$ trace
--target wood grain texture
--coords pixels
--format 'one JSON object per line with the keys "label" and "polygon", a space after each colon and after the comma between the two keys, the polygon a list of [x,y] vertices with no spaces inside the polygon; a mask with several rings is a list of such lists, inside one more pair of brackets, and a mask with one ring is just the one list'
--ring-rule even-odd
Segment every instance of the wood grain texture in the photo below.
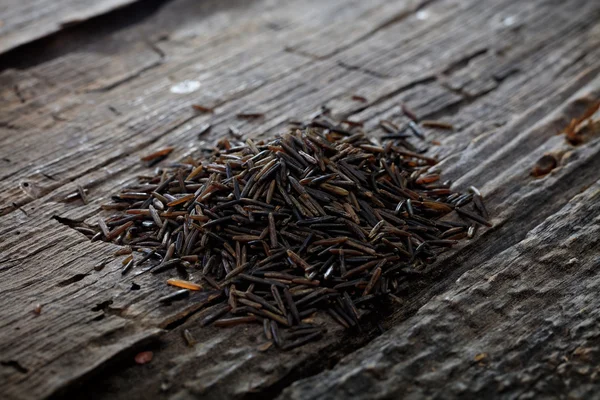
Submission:
{"label": "wood grain texture", "polygon": [[0,54],[4,53],[19,46],[47,36],[67,27],[80,24],[91,18],[95,17],[136,2],[136,0],[58,0],[54,1],[36,0],[28,1],[4,0],[0,6]]}
{"label": "wood grain texture", "polygon": [[[593,357],[555,379],[543,366],[544,345],[562,352],[593,345],[592,327],[570,341],[558,331],[577,328],[576,308],[594,308],[593,234],[600,145],[597,133],[578,146],[568,145],[560,131],[599,98],[600,4],[583,1],[372,1],[206,1],[181,0],[169,2],[146,19],[106,35],[88,31],[72,49],[50,48],[42,61],[0,72],[0,327],[0,391],[12,399],[44,398],[69,394],[106,398],[277,397],[309,398],[376,393],[382,396],[514,396],[574,388],[576,368],[592,367]],[[69,225],[96,223],[100,207],[119,187],[147,171],[138,158],[168,145],[176,148],[170,160],[196,153],[235,126],[248,136],[263,137],[282,131],[289,119],[304,119],[324,104],[340,117],[363,121],[375,135],[380,118],[402,121],[398,104],[407,103],[421,118],[442,119],[455,125],[454,132],[427,130],[428,138],[440,142],[428,151],[443,160],[439,168],[461,188],[475,183],[485,195],[495,225],[438,262],[406,292],[407,302],[381,321],[388,331],[369,343],[379,332],[372,324],[361,334],[343,332],[326,320],[321,320],[331,332],[327,339],[290,352],[260,351],[260,327],[200,328],[205,293],[164,308],[156,300],[170,291],[162,277],[135,271],[123,279],[115,244],[89,242]],[[547,153],[556,154],[561,163],[551,174],[535,180],[529,173],[538,158]],[[63,201],[79,184],[88,189],[90,204]],[[141,349],[153,349],[156,358],[148,365],[134,365],[132,356]],[[234,116],[241,111],[265,112],[264,120],[240,121]],[[181,337],[183,329],[191,330],[198,344],[188,348]],[[214,115],[195,112],[190,106],[195,103],[216,108]],[[199,82],[198,90],[178,94],[185,81]],[[598,388],[592,379],[574,398]],[[199,138],[197,132],[209,121],[213,129]],[[101,272],[92,267],[104,259],[111,260]],[[508,382],[506,392],[495,392],[499,381]],[[488,353],[487,361],[472,362],[478,353]],[[558,315],[559,329],[544,321]],[[573,248],[563,243],[578,232]],[[548,339],[538,339],[540,330],[552,333]],[[589,288],[577,290],[583,280],[590,279]],[[366,97],[366,104],[352,99],[354,94]],[[32,310],[40,303],[43,311],[37,317]],[[572,257],[578,260],[575,266],[564,267]]]}
{"label": "wood grain texture", "polygon": [[[390,330],[359,351],[348,356],[331,370],[298,382],[282,393],[281,398],[385,398],[396,397],[419,398],[529,398],[554,397],[559,394],[573,398],[591,398],[597,393],[599,376],[597,345],[598,331],[596,303],[599,280],[596,271],[600,261],[597,251],[598,245],[600,181],[597,174],[600,140],[579,148],[566,145],[562,136],[548,137],[539,148],[529,153],[522,153],[521,160],[483,186],[495,205],[496,214],[509,219],[497,222],[493,233],[489,231],[471,245],[475,247],[456,254],[462,260],[449,262],[443,267],[451,270],[452,282],[429,289],[432,297],[408,318],[396,321]],[[570,106],[600,95],[600,80],[596,79],[561,108],[523,134],[530,136],[547,130],[552,122],[561,118]],[[554,154],[561,158],[560,166],[547,176],[538,180],[530,175],[530,167],[543,154]],[[463,178],[486,175],[492,165],[502,164],[503,154],[521,152],[509,144]],[[485,236],[496,235],[499,230],[510,237],[501,244],[487,243]],[[485,253],[494,248],[493,257]]]}

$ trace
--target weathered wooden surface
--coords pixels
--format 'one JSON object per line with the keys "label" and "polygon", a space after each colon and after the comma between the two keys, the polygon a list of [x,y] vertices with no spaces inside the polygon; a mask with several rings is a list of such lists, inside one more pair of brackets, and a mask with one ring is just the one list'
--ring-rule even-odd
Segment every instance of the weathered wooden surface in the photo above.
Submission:
{"label": "weathered wooden surface", "polygon": [[[397,321],[388,332],[344,359],[333,369],[297,383],[283,393],[282,398],[306,399],[319,398],[359,398],[422,397],[445,398],[451,397],[486,398],[497,396],[508,398],[537,398],[541,396],[573,398],[590,398],[597,396],[600,379],[598,341],[600,334],[597,305],[600,282],[597,270],[600,265],[600,188],[598,154],[600,143],[591,144],[586,148],[573,149],[560,136],[549,138],[541,147],[548,151],[563,155],[561,168],[539,182],[527,176],[527,164],[508,165],[503,175],[484,186],[494,198],[496,214],[516,216],[523,224],[507,222],[492,232],[486,232],[480,240],[492,241],[497,232],[510,233],[511,239],[502,244],[488,243],[485,248],[497,248],[493,257],[471,254],[458,265],[452,261],[444,267],[458,267],[461,272],[451,284],[445,283],[442,291],[437,284],[428,302],[409,318]],[[481,176],[502,158],[503,149],[498,157],[493,157],[470,173]],[[596,80],[591,88],[578,93],[572,100],[600,95],[600,80]],[[510,193],[505,190],[506,181],[529,186]],[[524,217],[526,213],[537,214],[535,218],[539,223],[532,224]]]}
{"label": "weathered wooden surface", "polygon": [[[581,398],[597,390],[597,271],[599,139],[592,134],[579,147],[568,144],[560,131],[600,96],[600,3],[587,1],[341,1],[171,1],[145,20],[99,37],[87,30],[76,48],[63,51],[56,45],[39,61],[0,72],[0,279],[0,391],[8,398],[23,399],[82,392],[99,398],[228,396],[245,397],[342,397],[346,395],[435,397],[495,395],[509,397],[562,393]],[[326,103],[336,114],[365,122],[370,130],[382,118],[400,119],[397,106],[402,100],[422,117],[450,120],[457,128],[455,132],[428,131],[428,136],[442,144],[430,150],[444,159],[439,168],[459,186],[475,183],[486,196],[495,225],[433,266],[429,274],[406,293],[407,302],[381,322],[388,331],[371,342],[377,330],[351,335],[329,324],[334,336],[293,352],[258,352],[259,327],[199,328],[198,298],[163,308],[155,301],[169,290],[159,278],[142,274],[121,278],[120,258],[113,260],[114,244],[91,243],[68,225],[96,222],[100,206],[117,188],[143,171],[138,157],[166,145],[177,146],[175,158],[194,152],[235,125],[250,136],[267,135],[282,129],[289,118],[304,118]],[[549,176],[535,179],[529,175],[536,160],[547,152],[556,153],[561,163]],[[79,184],[89,189],[90,204],[61,201]],[[133,353],[147,348],[155,350],[155,360],[144,366],[131,365]],[[235,114],[246,109],[266,112],[264,121],[236,121]],[[216,107],[215,115],[199,114],[190,109],[192,102]],[[199,343],[191,349],[184,345],[181,330],[190,329]],[[183,81],[200,82],[198,91],[175,93]],[[197,131],[210,120],[214,128],[198,140]],[[100,273],[92,267],[106,257],[112,260]],[[351,100],[354,93],[368,98],[367,104]],[[43,305],[41,316],[31,312],[38,303]],[[479,352],[488,355],[478,362],[472,361]]]}
{"label": "weathered wooden surface", "polygon": [[47,36],[70,26],[80,24],[93,17],[104,14],[119,8],[135,2],[137,0],[57,0],[53,1],[39,0],[22,1],[18,0],[4,0],[0,6],[0,54],[19,46]]}

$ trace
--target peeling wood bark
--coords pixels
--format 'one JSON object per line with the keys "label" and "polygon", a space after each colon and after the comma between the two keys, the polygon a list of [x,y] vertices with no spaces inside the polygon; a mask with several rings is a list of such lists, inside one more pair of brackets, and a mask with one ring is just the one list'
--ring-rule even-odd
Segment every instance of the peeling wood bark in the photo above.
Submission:
{"label": "peeling wood bark", "polygon": [[[337,397],[346,394],[388,396],[489,396],[512,397],[560,392],[582,397],[596,391],[593,314],[583,315],[579,308],[594,309],[594,255],[600,142],[596,134],[577,147],[566,143],[560,131],[599,97],[600,7],[596,2],[538,0],[526,3],[515,1],[346,1],[226,2],[181,0],[170,2],[148,19],[99,38],[90,32],[76,48],[25,68],[0,72],[0,279],[0,391],[10,398],[24,399],[94,392],[95,398],[166,398],[277,397]],[[337,115],[364,122],[367,129],[375,129],[380,118],[400,119],[399,103],[406,103],[422,118],[442,119],[455,125],[455,132],[427,130],[428,138],[441,142],[429,152],[443,159],[440,169],[459,186],[475,183],[484,193],[495,225],[436,264],[406,294],[407,302],[381,321],[388,331],[369,344],[378,331],[372,324],[361,334],[343,332],[331,325],[332,337],[290,352],[260,351],[260,327],[200,328],[202,292],[165,308],[156,301],[169,291],[160,278],[135,271],[123,279],[115,244],[89,242],[69,225],[95,224],[100,207],[116,189],[145,171],[138,158],[164,146],[176,146],[170,160],[195,152],[234,125],[250,137],[278,133],[289,119],[305,118],[324,104]],[[558,167],[541,179],[529,175],[536,161],[546,153],[558,154]],[[89,204],[62,201],[78,184],[88,189]],[[149,348],[156,354],[150,365],[133,365],[134,353]],[[238,121],[234,115],[247,110],[263,112],[267,117],[260,121]],[[185,81],[198,81],[200,90],[176,94],[172,88]],[[216,108],[214,115],[199,114],[190,107],[194,103]],[[181,337],[184,329],[190,330],[198,343],[189,348]],[[198,130],[210,121],[213,130],[197,139]],[[103,259],[110,260],[100,272],[92,268]],[[366,97],[366,104],[352,99],[354,94]],[[41,303],[41,315],[32,312]]]}

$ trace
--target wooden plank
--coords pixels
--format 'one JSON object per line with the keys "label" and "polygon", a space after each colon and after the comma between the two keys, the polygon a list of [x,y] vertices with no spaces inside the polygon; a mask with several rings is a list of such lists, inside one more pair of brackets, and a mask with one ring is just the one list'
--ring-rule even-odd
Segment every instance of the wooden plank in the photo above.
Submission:
{"label": "wooden plank", "polygon": [[[323,59],[328,58],[346,49],[353,47],[391,26],[399,23],[412,16],[432,2],[428,0],[412,0],[400,2],[384,2],[378,7],[373,7],[374,2],[354,1],[345,2],[342,7],[334,10],[327,18],[328,24],[321,25],[319,20],[307,20],[314,29],[304,36],[294,38],[287,44],[287,50],[308,56],[317,59]],[[393,42],[398,44],[397,40]]]}
{"label": "wooden plank", "polygon": [[[273,38],[270,19],[289,18],[297,11],[294,7],[283,9],[273,18],[263,7],[247,10],[249,15],[262,15],[266,22],[256,35],[241,35],[244,30],[255,31],[256,21],[238,11],[233,17],[241,16],[235,25],[228,25],[225,31],[216,34],[211,26],[224,22],[218,8],[203,16],[205,23],[192,34],[185,21],[181,21],[179,8],[169,9],[157,16],[157,20],[179,21],[172,29],[182,29],[171,34],[176,45],[178,34],[197,35],[202,39],[192,39],[192,44],[202,50],[190,53],[188,48],[181,49],[176,46],[174,54],[169,53],[168,46],[161,50],[161,42],[151,47],[146,40],[133,44],[121,40],[122,31],[112,39],[103,38],[101,43],[91,46],[94,51],[71,54],[35,69],[35,76],[7,71],[4,75],[5,84],[3,97],[12,101],[0,117],[5,128],[0,133],[1,145],[13,147],[12,155],[4,168],[5,187],[6,191],[1,213],[8,212],[23,204],[82,174],[82,170],[105,163],[123,152],[120,138],[127,136],[131,140],[126,152],[136,147],[136,137],[142,136],[146,144],[184,121],[194,118],[199,126],[207,119],[194,113],[190,106],[194,102],[216,106],[243,96],[268,84],[275,84],[277,80],[310,63],[309,59],[281,51],[278,38]],[[135,77],[148,68],[135,68],[126,76],[120,65],[133,65],[137,59],[148,59],[147,64],[156,66],[137,81],[131,82],[129,77]],[[178,83],[195,79],[202,83],[202,90],[189,93],[172,93],[171,89]],[[81,165],[78,152],[88,152],[99,143],[107,140],[118,142],[110,145],[106,143],[99,148],[109,154],[94,153],[92,164]],[[97,55],[105,51],[115,52],[120,49],[106,71],[105,60]],[[54,147],[35,153],[35,143],[43,137]],[[300,21],[291,26],[288,35],[297,36],[306,29]],[[79,148],[70,155],[57,158],[62,148],[79,144]],[[93,114],[81,114],[80,106],[93,101],[95,105]],[[22,131],[29,139],[19,144],[14,131]],[[25,181],[31,185],[26,194],[15,183]],[[163,63],[159,54],[154,54],[153,49],[165,54],[173,62]],[[156,30],[152,20],[138,31]],[[154,110],[149,114],[141,112],[137,105],[143,102],[145,110]],[[277,62],[265,62],[276,53]],[[190,13],[188,24],[195,20],[196,14]],[[119,134],[113,127],[107,126],[107,122],[118,126]],[[113,88],[115,81],[123,84]],[[44,86],[51,86],[51,90],[44,90]],[[86,133],[82,139],[83,126]]]}
{"label": "wooden plank", "polygon": [[[337,114],[363,120],[370,129],[383,117],[402,122],[397,103],[406,101],[421,116],[449,119],[458,128],[455,133],[428,131],[428,137],[443,142],[445,151],[430,150],[447,157],[442,165],[449,176],[461,182],[492,183],[483,187],[497,226],[458,251],[447,268],[434,267],[430,284],[415,286],[415,302],[400,310],[386,324],[401,323],[435,295],[449,289],[457,277],[519,242],[522,236],[558,210],[584,186],[593,183],[592,171],[598,167],[596,141],[577,149],[578,158],[547,180],[533,181],[528,175],[531,165],[544,151],[554,136],[583,106],[574,106],[534,127],[598,74],[597,4],[574,7],[572,1],[555,12],[543,1],[523,10],[513,0],[486,6],[474,1],[457,8],[454,2],[441,1],[423,5],[366,35],[316,56],[284,49],[328,22],[344,2],[289,2],[276,8],[264,0],[231,7],[206,1],[199,10],[193,1],[171,3],[148,21],[90,43],[81,51],[71,52],[26,70],[7,70],[0,76],[0,94],[9,106],[0,110],[0,144],[3,150],[0,198],[5,216],[0,221],[0,274],[10,282],[1,309],[0,347],[3,390],[16,398],[37,398],[76,389],[74,385],[103,364],[117,365],[119,353],[129,355],[118,376],[106,376],[95,392],[121,397],[165,391],[183,398],[200,394],[241,396],[254,391],[276,392],[303,375],[325,368],[327,362],[367,343],[369,334],[343,339],[339,331],[326,340],[289,353],[259,352],[251,339],[259,334],[253,327],[225,330],[198,328],[202,297],[168,307],[158,307],[156,299],[169,292],[161,277],[134,273],[122,279],[119,258],[99,272],[92,267],[118,249],[109,243],[88,244],[82,235],[67,227],[71,220],[95,224],[99,207],[117,188],[145,171],[138,157],[169,144],[177,148],[171,159],[193,152],[234,125],[252,137],[280,131],[288,118],[304,118],[325,103]],[[507,16],[519,14],[522,36],[505,33],[511,49],[499,56],[487,26],[492,11]],[[166,348],[158,348],[151,367],[129,366],[131,353],[159,330],[165,329]],[[111,343],[111,352],[80,357],[77,352],[98,336]],[[90,204],[62,201],[79,183],[90,190]],[[252,109],[267,112],[265,121],[248,122],[235,119],[236,112]],[[382,18],[393,2],[378,2],[359,11]],[[515,66],[518,71],[496,81],[489,71],[497,65]],[[183,347],[181,330],[191,329],[200,342],[193,349]],[[392,53],[389,46],[407,37],[410,57]],[[347,7],[334,25],[340,30],[357,18]],[[214,115],[193,113],[192,102],[216,107]],[[368,64],[369,54],[380,58],[387,47],[390,57],[388,64]],[[184,81],[200,81],[200,89],[187,93],[178,93]],[[198,128],[210,120],[214,130],[197,140]],[[43,327],[56,319],[51,340],[42,335]],[[44,304],[42,315],[34,318],[29,312],[38,302]],[[451,16],[460,11],[467,22],[463,28]],[[353,93],[366,96],[367,104],[350,100]],[[484,48],[473,46],[472,37],[484,37]],[[377,25],[362,24],[359,29],[368,33]],[[545,202],[550,204],[539,214],[534,207]],[[563,30],[548,27],[568,20]],[[521,202],[513,195],[523,185]],[[19,326],[23,337],[10,335]],[[444,49],[440,51],[418,51],[423,48]],[[428,33],[422,38],[414,27]],[[142,288],[132,291],[132,281]]]}
{"label": "wooden plank", "polygon": [[[513,231],[510,246],[491,257],[473,254],[491,247],[475,249],[462,257],[459,273],[453,272],[453,284],[431,290],[431,299],[407,318],[398,318],[390,330],[359,351],[342,360],[334,369],[298,382],[282,393],[281,398],[303,399],[316,398],[383,398],[398,397],[491,398],[554,397],[558,394],[568,394],[575,398],[594,397],[598,387],[597,374],[597,293],[599,284],[597,248],[600,183],[597,179],[597,159],[600,146],[598,137],[578,148],[565,144],[564,135],[550,137],[529,155],[521,151],[521,160],[484,186],[493,203],[502,197],[506,199],[496,206],[496,215],[512,216],[493,233],[507,230],[509,224],[523,228]],[[565,117],[570,109],[600,94],[600,80],[596,79],[588,88],[576,94],[566,105],[547,117],[544,123],[532,128],[528,134],[537,135]],[[560,166],[546,177],[537,180],[528,174],[531,166],[543,153],[562,155]],[[518,152],[515,141],[504,144],[497,157],[493,157],[467,176],[479,176],[505,156]],[[531,228],[526,212],[540,215],[539,223]],[[484,146],[498,148],[498,142],[489,141]],[[559,204],[551,203],[547,196],[552,196]],[[559,209],[548,214],[548,208]],[[520,137],[519,143],[529,142]]]}
{"label": "wooden plank", "polygon": [[[195,310],[194,304],[164,309],[157,306],[156,299],[169,291],[162,281],[148,275],[132,276],[126,280],[121,280],[119,260],[106,266],[102,273],[95,273],[91,267],[115,251],[115,247],[100,242],[88,249],[82,237],[49,217],[59,215],[64,217],[83,218],[96,213],[99,202],[106,201],[106,197],[97,195],[114,191],[120,173],[138,163],[139,153],[147,151],[143,147],[164,135],[183,143],[189,140],[189,132],[174,129],[189,117],[189,100],[185,102],[185,116],[175,115],[170,129],[160,117],[160,131],[128,148],[121,149],[115,155],[114,144],[105,143],[107,137],[120,142],[118,130],[129,131],[138,124],[141,136],[147,135],[147,116],[142,115],[132,122],[128,122],[140,112],[134,105],[118,103],[120,85],[126,86],[131,80],[127,77],[118,79],[118,84],[105,85],[107,65],[110,81],[119,76],[122,64],[134,65],[137,58],[151,57],[150,62],[158,67],[161,53],[143,41],[139,43],[122,43],[120,61],[97,65],[102,61],[95,52],[68,54],[64,59],[54,60],[23,74],[9,70],[5,75],[4,93],[16,108],[7,110],[8,128],[3,136],[7,156],[11,169],[2,169],[6,179],[16,178],[21,168],[30,164],[35,178],[19,186],[7,184],[7,188],[25,192],[27,207],[9,213],[2,221],[4,241],[2,245],[2,272],[12,277],[11,293],[24,286],[41,294],[34,299],[17,297],[12,301],[26,301],[28,309],[6,309],[5,321],[12,321],[5,329],[13,329],[20,315],[25,314],[39,302],[51,319],[56,309],[61,308],[64,324],[74,323],[76,316],[87,323],[79,323],[76,341],[64,341],[64,345],[74,350],[98,335],[96,324],[103,324],[106,319],[144,320],[139,328],[143,338],[154,336],[157,327],[165,327]],[[3,342],[2,354],[6,361],[6,392],[15,397],[43,397],[60,390],[73,381],[53,379],[53,367],[44,360],[54,359],[56,363],[74,366],[60,371],[64,376],[80,377],[98,365],[98,355],[87,359],[37,340],[38,336],[29,333],[39,331],[41,320],[33,319],[19,327],[25,338],[18,347]],[[227,96],[239,96],[238,81],[234,81],[240,49],[221,52],[221,59],[211,59],[217,65],[224,62],[231,76],[220,77],[212,84]],[[254,50],[245,42],[239,44],[247,66],[255,65],[248,79],[256,79],[256,68],[273,79],[281,73],[285,60],[295,61],[294,67],[309,62],[302,57],[285,53],[272,67],[272,73],[260,63],[262,59],[245,57]],[[86,207],[74,206],[60,201],[74,188],[66,182],[78,175],[92,191],[93,203]],[[44,157],[60,164],[69,148],[73,151],[73,145],[80,147],[71,163],[50,171],[45,170],[40,162]],[[115,351],[105,354],[108,359],[119,353],[127,352],[138,343],[125,340],[125,333],[116,332]],[[80,105],[95,98],[92,114],[82,115],[79,121],[71,121],[71,116],[80,113]],[[101,126],[95,144],[87,136],[83,141],[80,132],[83,127],[89,131]],[[77,331],[57,322],[55,337],[59,341],[62,333],[69,335]],[[19,389],[33,380],[46,380],[47,384],[39,385],[27,393]],[[49,146],[36,153],[30,153],[42,137]],[[70,291],[65,307],[56,301],[66,289]],[[23,131],[27,140],[19,145],[14,130]],[[18,77],[26,90],[14,90],[13,77]],[[44,259],[44,269],[28,268],[24,260],[36,265]],[[266,57],[274,51],[262,44],[261,57]],[[85,166],[80,160],[91,155],[95,164]],[[186,57],[177,66],[169,65],[169,69],[182,69],[181,64],[190,64]],[[176,83],[164,79],[161,83],[167,90]],[[136,153],[124,160],[117,160],[120,156],[137,149]],[[131,291],[132,281],[141,286],[142,291]],[[124,172],[129,180],[138,167]],[[36,360],[35,355],[44,349],[43,360]],[[172,104],[157,102],[157,107],[169,108]],[[237,25],[230,34],[237,40]],[[203,63],[204,54],[193,54]],[[103,107],[96,106],[107,99],[111,100]],[[28,357],[18,357],[27,348]],[[42,291],[41,284],[54,289]],[[231,42],[222,44],[223,49],[230,47]],[[179,102],[179,97],[171,93],[172,99]],[[97,155],[98,149],[107,152],[101,156]],[[136,79],[138,73],[135,69],[131,76]],[[60,175],[62,171],[67,171],[66,179]],[[105,46],[112,49],[113,43],[109,42]],[[178,10],[172,10],[173,15],[179,15]],[[117,103],[113,110],[107,106]],[[65,233],[72,239],[66,240]]]}
{"label": "wooden plank", "polygon": [[136,0],[111,0],[89,1],[59,0],[55,1],[37,0],[24,2],[15,0],[5,0],[0,7],[0,54],[20,46],[55,33],[67,27],[80,24],[91,18],[108,13],[114,10],[136,2]]}
{"label": "wooden plank", "polygon": [[[564,275],[572,274],[571,269],[562,270],[559,266],[571,252],[570,247],[558,245],[571,231],[572,221],[566,217],[574,207],[581,208],[577,215],[580,226],[590,226],[581,233],[592,240],[596,222],[588,220],[590,203],[598,196],[597,170],[599,163],[600,139],[596,136],[582,146],[575,147],[566,143],[563,135],[555,135],[551,130],[558,124],[565,124],[600,95],[600,80],[596,79],[590,85],[548,111],[549,104],[557,104],[555,99],[549,99],[499,132],[497,137],[481,145],[487,148],[495,148],[497,155],[476,166],[454,164],[454,168],[470,178],[457,181],[478,185],[484,194],[495,225],[433,265],[427,278],[406,293],[407,302],[383,322],[391,330],[361,351],[354,353],[352,349],[367,341],[369,337],[359,339],[352,334],[338,336],[339,341],[323,341],[292,353],[295,361],[290,361],[290,353],[259,353],[250,337],[260,337],[260,328],[230,329],[214,336],[206,329],[198,329],[194,317],[168,335],[169,346],[182,346],[181,330],[190,328],[198,338],[198,344],[193,349],[165,350],[161,364],[153,370],[141,373],[133,367],[127,368],[117,377],[109,377],[94,386],[94,390],[119,398],[128,398],[137,392],[129,386],[132,380],[147,382],[160,371],[160,380],[152,383],[151,389],[158,393],[164,390],[179,399],[195,398],[201,395],[240,396],[248,392],[273,391],[288,385],[287,374],[302,376],[317,368],[325,369],[330,359],[322,359],[323,351],[334,359],[344,352],[350,353],[337,368],[291,386],[281,397],[313,398],[362,395],[369,399],[374,393],[383,393],[382,397],[401,396],[405,387],[412,387],[409,381],[390,385],[399,376],[413,377],[406,371],[418,370],[425,380],[431,372],[428,365],[417,367],[432,350],[442,371],[446,363],[453,368],[455,350],[443,347],[452,345],[456,323],[465,324],[456,330],[468,330],[471,336],[462,334],[459,344],[467,350],[483,333],[479,320],[488,321],[489,307],[479,310],[481,296],[506,305],[521,319],[518,294],[508,293],[507,286],[518,285],[510,277],[519,277],[520,282],[552,280],[555,269]],[[472,275],[479,277],[486,286],[491,276],[500,275],[516,261],[507,255],[516,248],[521,254],[505,284],[490,294],[478,290]],[[561,160],[558,167],[545,177],[537,179],[531,176],[532,168],[540,157],[548,153],[556,154]],[[396,346],[398,336],[406,339],[398,351],[416,353],[395,375],[382,373],[400,361],[395,351],[388,355],[385,349]],[[516,321],[505,321],[501,312],[488,330],[497,343],[500,337],[509,337]],[[555,265],[553,256],[548,255],[537,269],[527,270],[538,256],[540,249],[561,249]],[[455,304],[447,299],[466,293],[473,293],[460,301],[460,309],[444,317]],[[544,141],[532,149],[518,148],[517,144],[534,143],[541,135]],[[576,291],[565,289],[565,301],[575,302],[578,295]],[[529,126],[517,140],[509,140],[518,126]],[[495,165],[496,171],[506,171],[495,179],[487,178],[486,173]],[[412,350],[415,332],[423,343]],[[498,323],[507,329],[501,335],[495,330]],[[556,232],[547,226],[549,221],[560,226]],[[439,331],[445,335],[438,340],[430,336]],[[469,358],[463,368],[471,368],[475,363]],[[547,268],[554,265],[545,276],[538,270]],[[582,196],[577,194],[591,185],[595,185]],[[594,259],[594,254],[584,253],[585,260]],[[510,346],[512,341],[502,341],[498,346]],[[540,311],[529,305],[531,316]],[[521,278],[520,269],[525,269],[530,273]],[[538,247],[537,235],[546,242]],[[581,247],[594,248],[587,240]],[[474,316],[466,322],[463,314]],[[371,386],[357,388],[365,381]],[[559,97],[572,91],[566,88]],[[321,357],[307,361],[320,352]],[[446,393],[446,388],[440,388],[438,393]],[[386,379],[378,382],[379,373]],[[472,383],[476,383],[477,376],[472,376]],[[452,381],[445,377],[440,382]],[[524,389],[517,385],[515,391]],[[581,274],[589,274],[589,268]]]}

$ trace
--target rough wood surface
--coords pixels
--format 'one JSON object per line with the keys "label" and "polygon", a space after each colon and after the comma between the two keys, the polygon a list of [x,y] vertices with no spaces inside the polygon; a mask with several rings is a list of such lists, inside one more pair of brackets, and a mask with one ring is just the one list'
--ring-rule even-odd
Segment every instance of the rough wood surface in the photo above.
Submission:
{"label": "rough wood surface", "polygon": [[80,24],[93,17],[98,16],[135,2],[136,0],[57,0],[53,1],[39,0],[22,1],[18,0],[4,0],[0,6],[0,54],[27,43],[45,37],[68,27]]}
{"label": "rough wood surface", "polygon": [[[576,147],[567,143],[560,131],[600,97],[600,3],[585,1],[371,1],[178,1],[169,2],[148,18],[111,33],[82,32],[76,47],[48,49],[43,58],[0,73],[0,392],[13,400],[83,393],[98,398],[220,398],[224,395],[239,397],[342,397],[348,394],[385,397],[525,396],[560,392],[582,398],[598,389],[595,372],[598,298],[596,291],[599,149],[598,131]],[[401,121],[398,103],[405,102],[423,118],[452,121],[455,132],[428,130],[428,137],[441,143],[429,151],[443,159],[440,169],[459,186],[475,184],[483,190],[495,225],[439,262],[406,293],[406,303],[383,319],[384,334],[369,326],[363,334],[345,333],[323,320],[334,334],[325,340],[291,352],[258,351],[260,328],[252,326],[228,329],[200,328],[202,294],[168,307],[158,306],[157,299],[170,291],[160,278],[141,273],[122,278],[120,258],[112,259],[117,245],[90,242],[70,226],[96,223],[102,205],[117,188],[145,171],[140,156],[170,144],[177,149],[171,160],[193,153],[234,126],[249,136],[269,135],[284,128],[288,119],[305,118],[324,104],[336,114],[363,122],[372,130],[383,117]],[[549,152],[557,155],[560,165],[546,177],[534,178],[529,174],[537,159]],[[88,188],[90,204],[62,201],[78,184]],[[133,354],[146,348],[155,351],[154,361],[141,367],[132,363]],[[266,113],[264,120],[240,122],[234,115],[249,109]],[[188,328],[198,341],[193,348],[186,347],[181,335]],[[214,115],[193,112],[192,103],[215,107]],[[199,129],[210,121],[213,129],[198,139]],[[198,82],[198,89],[180,94],[187,83]],[[103,259],[111,260],[101,272],[92,268]],[[353,101],[352,95],[365,96],[367,103]],[[40,316],[32,313],[37,304],[43,305]]]}
{"label": "rough wood surface", "polygon": [[[495,212],[507,220],[502,223],[459,252],[460,262],[450,261],[443,266],[454,279],[429,289],[431,297],[413,316],[394,321],[390,330],[360,350],[341,360],[335,368],[299,382],[282,393],[281,398],[305,399],[322,398],[450,398],[539,398],[543,397],[590,398],[597,396],[600,377],[598,366],[598,301],[599,277],[600,181],[598,177],[600,142],[576,149],[564,144],[563,136],[548,137],[539,150],[563,156],[561,166],[540,182],[528,175],[529,167],[539,154],[523,155],[523,161],[507,167],[505,173],[483,186],[493,202]],[[499,153],[469,173],[480,177],[498,163],[509,146],[505,146]],[[573,97],[572,102],[600,95],[600,79]],[[505,243],[490,243],[499,232],[511,236]],[[530,129],[531,133],[549,127],[543,124]],[[495,248],[493,257],[483,253],[483,249]],[[550,117],[561,117],[558,112]]]}

